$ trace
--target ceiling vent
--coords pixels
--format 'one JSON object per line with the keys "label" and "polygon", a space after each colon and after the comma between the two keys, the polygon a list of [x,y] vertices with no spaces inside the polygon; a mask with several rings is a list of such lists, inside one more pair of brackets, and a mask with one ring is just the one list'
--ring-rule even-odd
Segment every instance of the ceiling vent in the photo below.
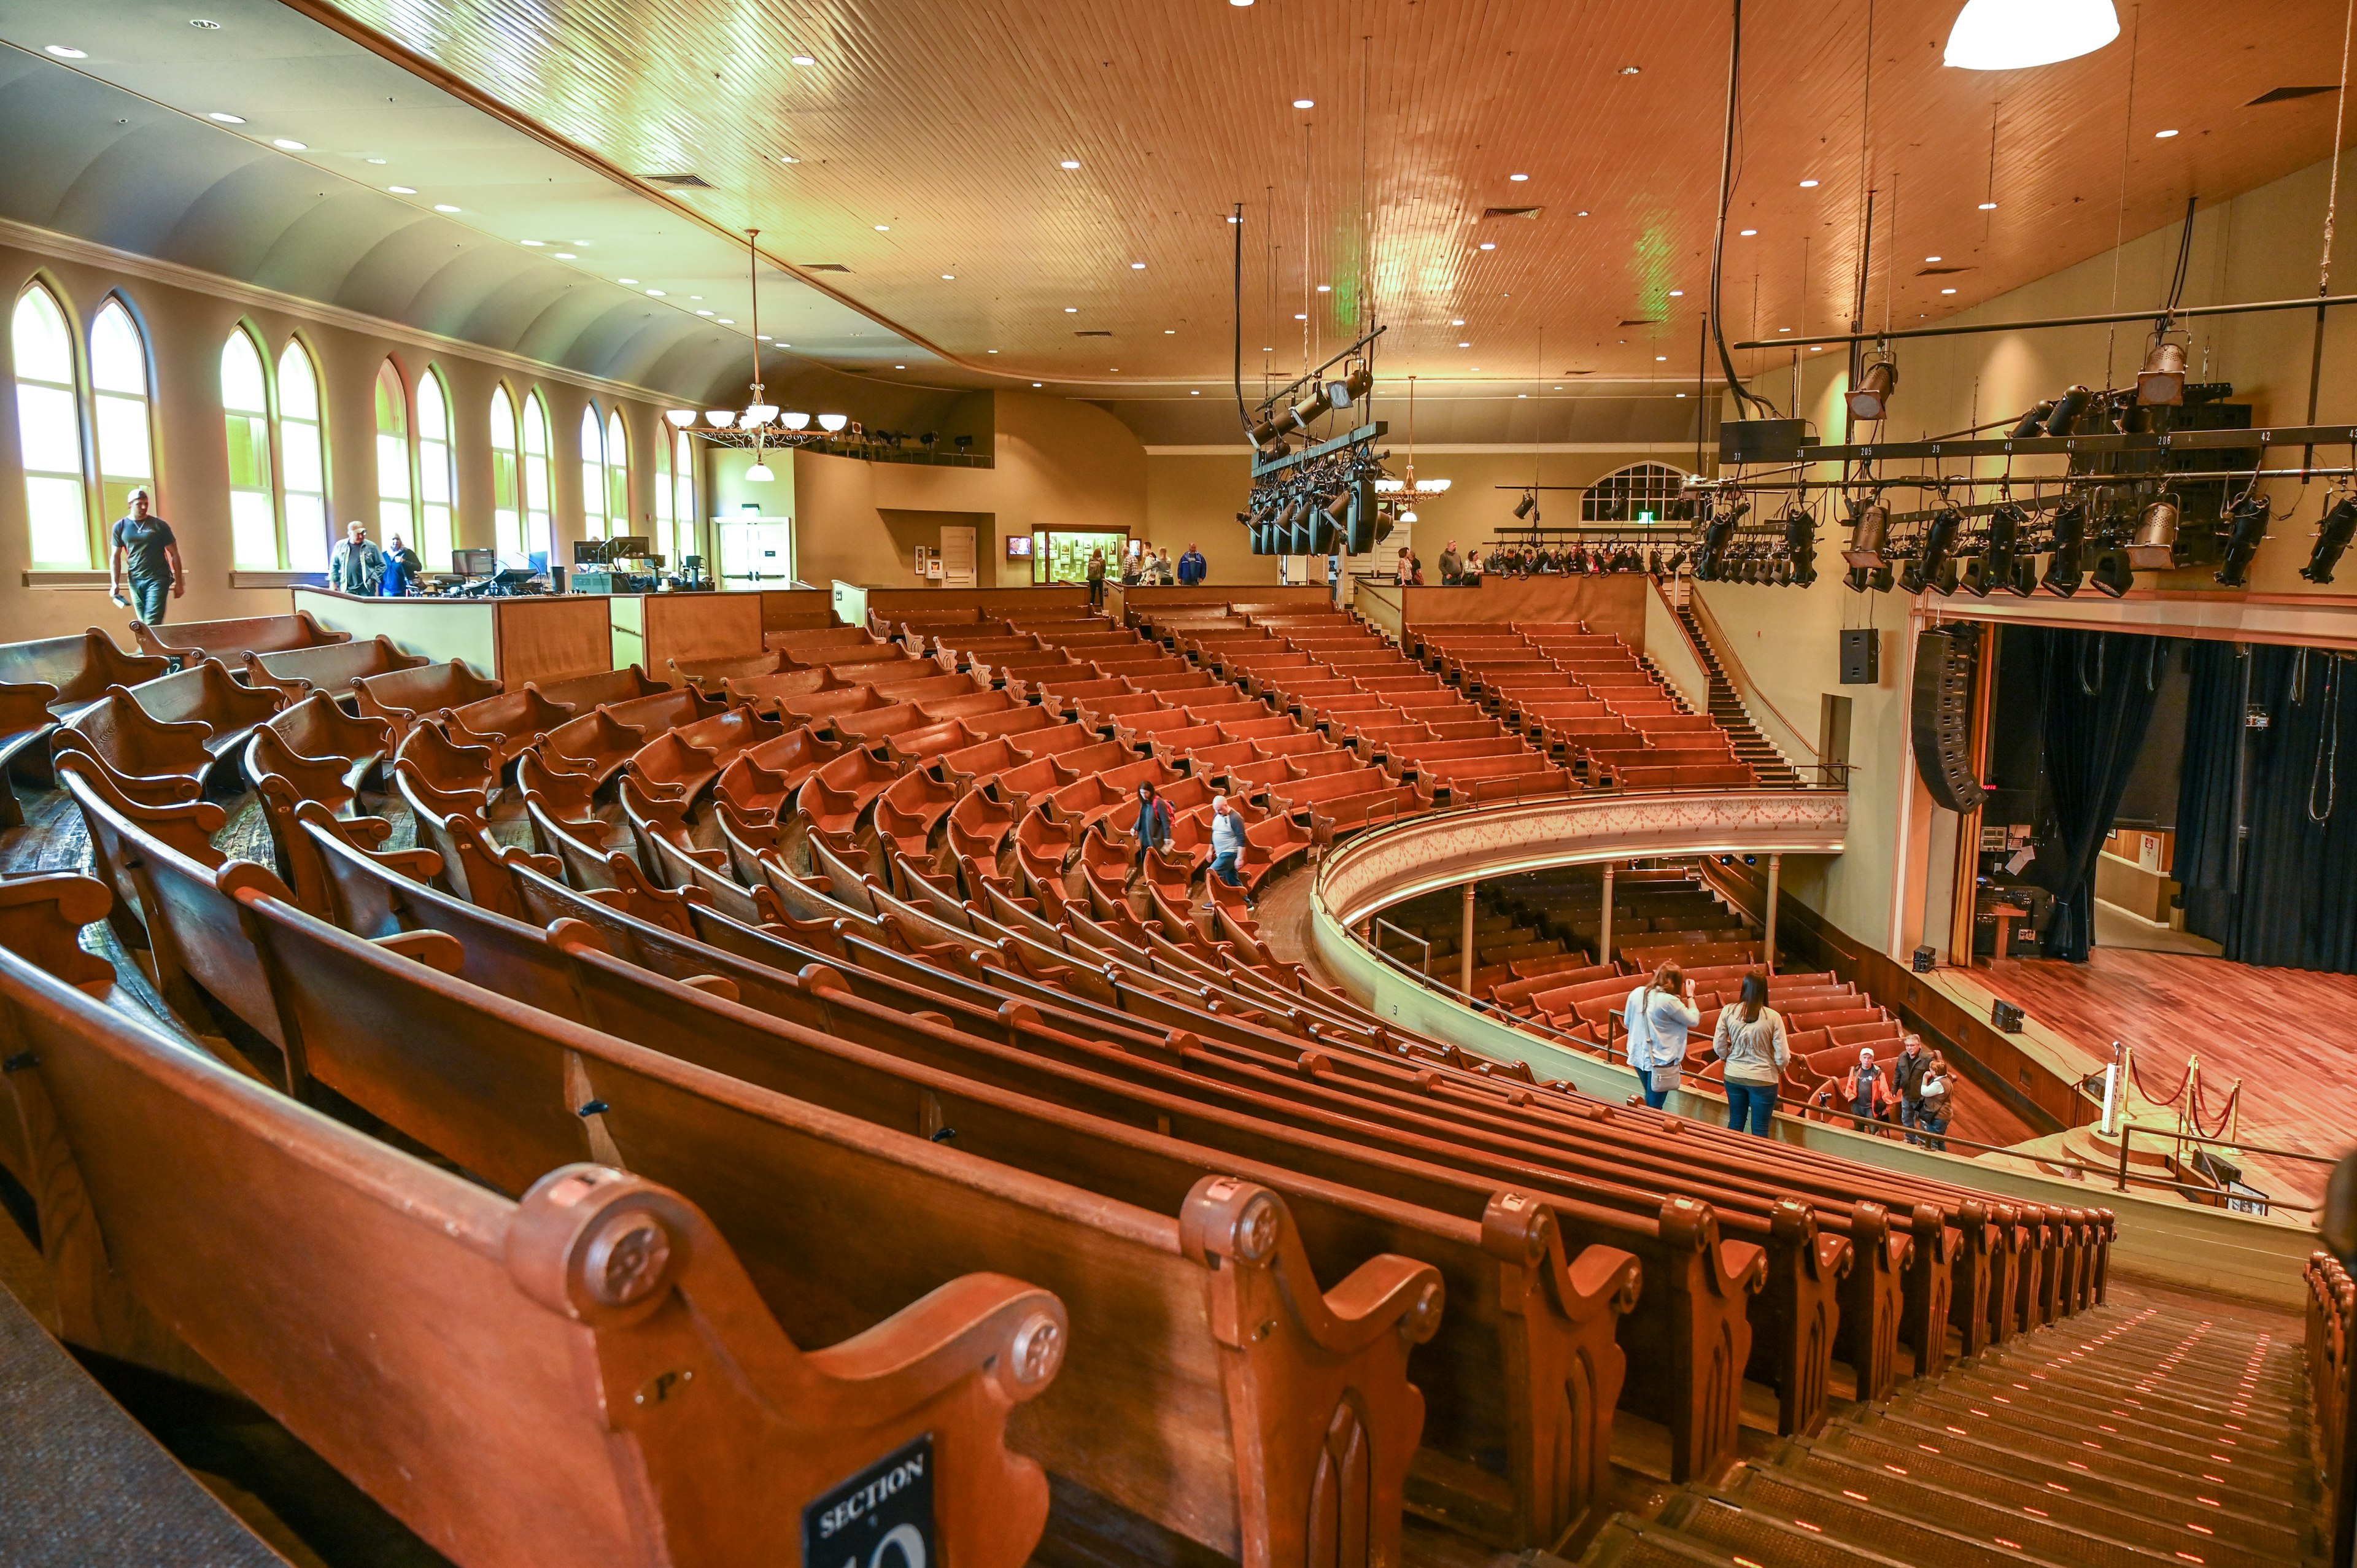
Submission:
{"label": "ceiling vent", "polygon": [[676,173],[673,174],[651,175],[646,177],[652,183],[676,188],[715,189],[711,183],[699,175],[693,173]]}
{"label": "ceiling vent", "polygon": [[799,270],[815,273],[848,274],[852,271],[846,264],[836,263],[798,263]]}
{"label": "ceiling vent", "polygon": [[1074,334],[1077,338],[1109,338],[1114,335],[1108,329],[1079,329]]}
{"label": "ceiling vent", "polygon": [[2246,106],[2255,106],[2287,102],[2331,93],[2337,91],[2336,86],[2329,85],[2280,87],[2269,91],[2250,101]]}
{"label": "ceiling vent", "polygon": [[1541,206],[1523,207],[1490,207],[1483,209],[1480,218],[1484,220],[1494,219],[1515,219],[1536,220],[1544,209]]}

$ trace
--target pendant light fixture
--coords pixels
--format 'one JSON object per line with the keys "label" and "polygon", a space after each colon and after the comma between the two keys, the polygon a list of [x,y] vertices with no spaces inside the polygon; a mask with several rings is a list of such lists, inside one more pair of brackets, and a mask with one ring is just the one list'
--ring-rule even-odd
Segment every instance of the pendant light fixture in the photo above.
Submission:
{"label": "pendant light fixture", "polygon": [[2120,27],[2114,0],[1966,0],[1949,34],[1943,59],[1947,66],[1977,70],[2007,70],[2046,65],[2074,59],[2104,48],[2118,37]]}
{"label": "pendant light fixture", "polygon": [[813,416],[805,412],[782,410],[766,400],[759,361],[758,271],[757,230],[748,230],[748,284],[752,295],[753,359],[749,402],[743,410],[707,410],[700,414],[694,409],[668,409],[665,417],[673,427],[717,446],[753,450],[754,461],[742,477],[749,483],[773,482],[775,476],[764,458],[770,444],[790,448],[815,443],[845,428],[847,415],[823,413],[816,417],[823,433],[809,431]]}

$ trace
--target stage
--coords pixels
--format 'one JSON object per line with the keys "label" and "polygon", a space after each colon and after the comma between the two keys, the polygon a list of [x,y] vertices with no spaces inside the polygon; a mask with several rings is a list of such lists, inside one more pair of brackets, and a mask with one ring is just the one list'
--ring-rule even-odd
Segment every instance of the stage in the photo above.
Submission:
{"label": "stage", "polygon": [[[2066,1042],[2097,1071],[2117,1039],[2132,1046],[2138,1081],[2158,1096],[2174,1095],[2191,1053],[2201,1057],[2204,1112],[2215,1114],[2237,1078],[2244,1085],[2238,1137],[2255,1144],[2338,1156],[2357,1130],[2357,975],[2255,968],[2213,957],[2097,945],[2084,965],[2052,960],[2001,960],[1968,972],[1941,971],[1953,993],[1970,987],[2022,1006],[2033,1030]],[[2246,1162],[2246,1182],[2287,1201],[2314,1202],[2321,1196],[2329,1166],[2253,1155]]]}

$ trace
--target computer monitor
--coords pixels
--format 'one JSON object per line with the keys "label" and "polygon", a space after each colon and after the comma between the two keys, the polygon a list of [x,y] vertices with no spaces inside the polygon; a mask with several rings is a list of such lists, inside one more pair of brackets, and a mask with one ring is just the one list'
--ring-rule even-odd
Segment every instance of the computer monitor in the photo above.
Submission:
{"label": "computer monitor", "polygon": [[457,549],[453,553],[453,572],[458,575],[471,578],[488,576],[498,569],[497,553],[494,549]]}

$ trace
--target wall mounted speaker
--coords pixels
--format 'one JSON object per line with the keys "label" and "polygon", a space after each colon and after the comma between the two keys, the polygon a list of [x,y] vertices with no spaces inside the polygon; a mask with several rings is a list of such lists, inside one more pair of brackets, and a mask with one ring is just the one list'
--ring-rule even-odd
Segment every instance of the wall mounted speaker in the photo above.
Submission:
{"label": "wall mounted speaker", "polygon": [[1840,681],[1842,684],[1878,684],[1880,632],[1878,628],[1845,628],[1840,633]]}
{"label": "wall mounted speaker", "polygon": [[1978,808],[1986,796],[1970,763],[1970,740],[1977,637],[1948,628],[1930,628],[1918,634],[1911,715],[1913,748],[1920,777],[1936,804],[1959,813]]}

